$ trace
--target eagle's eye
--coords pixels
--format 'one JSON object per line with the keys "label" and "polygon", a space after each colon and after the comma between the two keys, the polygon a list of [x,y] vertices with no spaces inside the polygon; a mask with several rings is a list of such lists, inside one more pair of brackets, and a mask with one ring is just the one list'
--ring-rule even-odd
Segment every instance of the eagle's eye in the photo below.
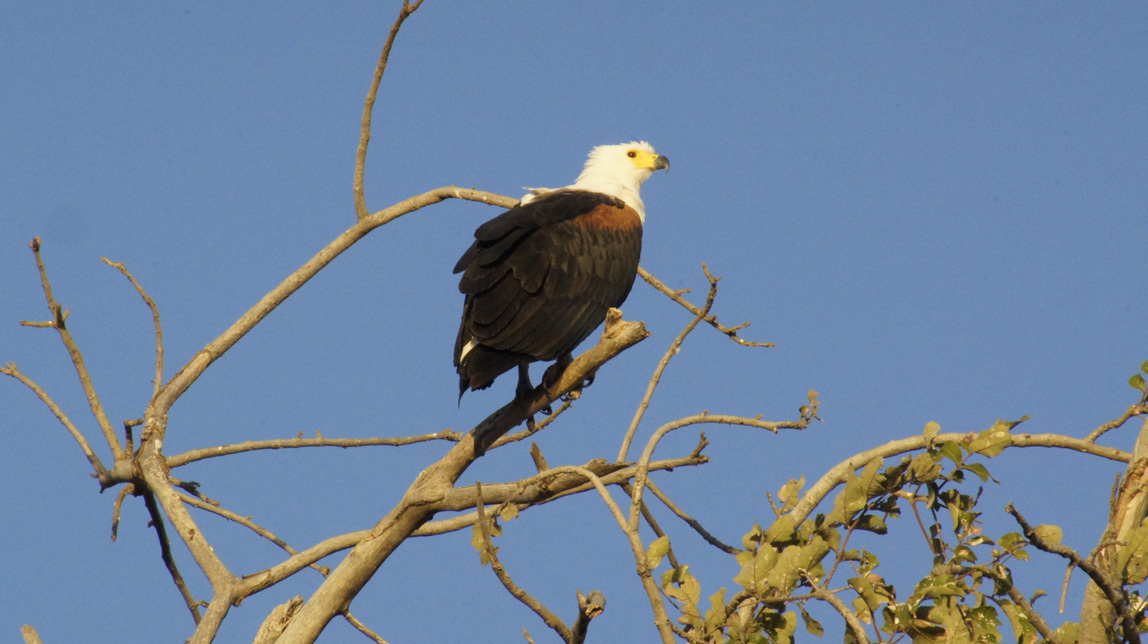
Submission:
{"label": "eagle's eye", "polygon": [[627,156],[630,158],[636,158],[637,154],[637,151],[633,150],[627,152]]}

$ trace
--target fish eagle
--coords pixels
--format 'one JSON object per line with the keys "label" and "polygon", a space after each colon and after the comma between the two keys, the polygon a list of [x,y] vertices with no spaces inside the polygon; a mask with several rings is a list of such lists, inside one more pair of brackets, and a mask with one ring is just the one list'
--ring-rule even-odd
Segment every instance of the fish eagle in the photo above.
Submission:
{"label": "fish eagle", "polygon": [[500,375],[518,366],[517,398],[527,397],[532,391],[527,367],[533,361],[556,361],[553,375],[558,376],[572,360],[571,353],[603,321],[609,308],[621,306],[631,289],[638,269],[645,210],[639,187],[656,170],[669,168],[669,160],[643,141],[594,147],[574,185],[556,189],[534,188],[514,207],[477,228],[474,241],[454,267],[454,273],[463,273],[458,288],[465,297],[453,358],[460,380],[460,400],[465,391],[487,388]]}

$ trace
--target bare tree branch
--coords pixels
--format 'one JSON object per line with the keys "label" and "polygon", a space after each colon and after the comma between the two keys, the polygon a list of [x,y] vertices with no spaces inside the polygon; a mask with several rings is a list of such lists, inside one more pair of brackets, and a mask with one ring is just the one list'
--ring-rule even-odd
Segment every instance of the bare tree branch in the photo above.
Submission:
{"label": "bare tree branch", "polygon": [[26,644],[42,644],[42,641],[34,627],[30,624],[26,624],[21,627],[21,634]]}
{"label": "bare tree branch", "polygon": [[277,307],[332,261],[371,231],[402,216],[448,199],[455,198],[502,206],[515,205],[518,200],[482,191],[449,186],[436,189],[405,200],[360,220],[336,238],[264,296],[225,331],[202,349],[168,381],[154,400],[155,409],[164,413],[198,378],[212,364]]}
{"label": "bare tree branch", "polygon": [[718,279],[713,278],[703,263],[703,269],[710,283],[708,295],[704,306],[677,336],[664,354],[656,368],[649,382],[645,393],[625,434],[616,460],[621,461],[626,460],[630,446],[638,426],[648,407],[654,392],[660,381],[663,373],[669,362],[679,351],[681,346],[685,339],[696,327],[698,323],[708,315],[716,296]]}
{"label": "bare tree branch", "polygon": [[1139,644],[1140,640],[1135,620],[1129,609],[1127,600],[1120,585],[1112,580],[1092,562],[1082,557],[1068,546],[1048,542],[1039,535],[1010,502],[1004,510],[1012,515],[1020,526],[1025,537],[1038,549],[1064,557],[1085,572],[1090,578],[1104,593],[1109,601],[1117,610],[1121,618],[1124,640],[1132,644]]}
{"label": "bare tree branch", "polygon": [[563,474],[567,472],[575,472],[587,478],[598,492],[629,542],[635,561],[638,575],[646,592],[648,600],[654,613],[654,619],[663,644],[671,644],[675,643],[673,630],[661,596],[661,591],[653,576],[647,560],[646,548],[642,543],[635,522],[629,521],[610,495],[601,479],[592,472],[584,468],[565,466],[548,470],[554,474]]}
{"label": "bare tree branch", "polygon": [[[36,236],[30,244],[41,279],[42,286],[52,318],[49,326],[57,330],[69,354],[78,376],[91,410],[105,437],[116,461],[124,459],[124,451],[117,438],[111,423],[96,392],[82,355],[78,347],[66,326],[68,314],[54,298],[51,286],[41,254],[41,240]],[[29,326],[33,325],[22,322],[22,324]]]}
{"label": "bare tree branch", "polygon": [[802,429],[808,426],[810,418],[803,418],[798,421],[764,421],[760,419],[729,415],[703,413],[681,418],[663,425],[657,429],[648,441],[638,462],[638,469],[634,478],[634,492],[631,496],[633,501],[630,512],[629,521],[630,529],[637,530],[638,524],[638,506],[648,477],[649,467],[654,450],[662,438],[672,431],[697,424],[706,424],[743,425],[766,429],[775,433],[781,428]]}
{"label": "bare tree branch", "polygon": [[1089,434],[1084,440],[1094,442],[1110,430],[1120,427],[1134,416],[1148,414],[1148,404],[1141,402],[1132,405],[1119,417],[1111,421],[1100,426]]}
{"label": "bare tree branch", "polygon": [[384,639],[360,621],[348,610],[344,610],[341,614],[349,624],[365,636],[377,644],[387,644],[386,640]]}
{"label": "bare tree branch", "polygon": [[[855,454],[827,471],[815,484],[808,489],[790,513],[797,525],[803,522],[829,493],[839,485],[847,481],[848,475],[863,467],[870,461],[926,448],[931,442],[921,435],[898,440]],[[1085,440],[1058,434],[1041,434],[1011,433],[1011,447],[1043,447],[1067,449],[1126,463],[1130,457],[1128,453],[1117,449],[1100,446]],[[966,440],[976,433],[946,433],[933,436],[932,443]]]}
{"label": "bare tree branch", "polygon": [[361,132],[356,157],[353,187],[355,205],[358,219],[364,219],[370,215],[365,202],[364,177],[366,156],[370,138],[371,120],[378,89],[386,67],[394,40],[403,23],[421,4],[423,0],[417,0],[412,4],[408,0],[404,0],[402,10],[391,28],[382,50],[371,85],[366,98],[361,123]]}
{"label": "bare tree branch", "polygon": [[516,584],[512,580],[497,556],[497,550],[493,545],[482,496],[482,483],[475,483],[476,498],[477,526],[482,539],[484,551],[497,577],[511,595],[529,608],[537,615],[568,644],[572,642],[571,631],[561,619],[540,602]]}
{"label": "bare tree branch", "polygon": [[156,340],[156,362],[155,367],[156,373],[153,382],[153,397],[158,393],[163,382],[164,351],[162,330],[158,308],[155,302],[146,292],[136,279],[121,262],[113,262],[102,256],[101,261],[117,269],[131,282],[150,310],[152,314]]}
{"label": "bare tree branch", "polygon": [[172,553],[163,515],[158,506],[153,495],[149,492],[144,492],[145,504],[151,517],[151,524],[155,529],[159,540],[162,559],[191,614],[197,625],[201,621],[201,615],[199,609],[199,602],[193,597],[182,576]]}
{"label": "bare tree branch", "polygon": [[590,621],[604,612],[606,601],[605,597],[600,591],[592,591],[589,596],[584,596],[579,589],[576,596],[578,600],[579,612],[575,622],[571,629],[571,644],[583,644],[585,639]]}
{"label": "bare tree branch", "polygon": [[[637,273],[648,283],[656,289],[691,312],[696,315],[700,312],[700,309],[681,296],[681,292],[674,291],[640,266]],[[749,322],[733,327],[727,327],[717,322],[717,315],[705,315],[704,320],[742,346],[763,347],[773,347],[774,343],[751,342],[737,336],[738,331],[749,326]]]}
{"label": "bare tree branch", "polygon": [[102,490],[117,483],[113,478],[110,471],[104,466],[99,458],[94,452],[84,436],[76,427],[65,413],[44,390],[28,377],[22,373],[14,362],[10,362],[0,368],[0,373],[11,376],[25,385],[45,404],[78,443],[82,451],[92,466],[101,484]]}
{"label": "bare tree branch", "polygon": [[[187,504],[205,511],[212,513],[243,526],[279,547],[294,556],[300,553],[269,530],[253,522],[249,516],[242,516],[196,497],[180,493],[179,497]],[[313,568],[325,576],[329,573],[329,569],[315,564],[310,564]]]}
{"label": "bare tree branch", "polygon": [[298,437],[289,439],[274,439],[259,441],[246,441],[242,443],[202,448],[167,457],[167,465],[172,469],[194,462],[210,458],[260,450],[275,449],[290,449],[310,447],[340,447],[344,448],[368,446],[401,446],[437,440],[457,442],[463,437],[462,433],[446,430],[418,436],[387,438],[326,438],[320,434],[313,438]]}
{"label": "bare tree branch", "polygon": [[647,479],[646,486],[663,504],[692,528],[708,543],[728,554],[734,555],[740,550],[728,545],[718,539],[709,532],[697,521],[683,511],[658,487],[651,481]]}
{"label": "bare tree branch", "polygon": [[252,644],[274,644],[283,630],[303,603],[302,597],[297,595],[287,602],[276,607],[268,614],[257,633]]}

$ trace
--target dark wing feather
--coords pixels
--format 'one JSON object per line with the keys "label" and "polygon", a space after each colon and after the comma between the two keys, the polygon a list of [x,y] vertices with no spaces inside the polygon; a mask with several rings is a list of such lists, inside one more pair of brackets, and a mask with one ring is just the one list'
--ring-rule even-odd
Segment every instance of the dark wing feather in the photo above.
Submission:
{"label": "dark wing feather", "polygon": [[[559,191],[511,209],[479,227],[472,245],[455,266],[455,273],[463,272],[458,289],[467,296],[454,355],[464,387],[484,387],[498,375],[524,360],[553,360],[569,353],[603,321],[607,308],[621,305],[633,285],[640,250],[641,226],[619,227],[588,225],[588,216],[620,216],[625,205],[614,197],[585,191]],[[459,365],[463,348],[471,341],[485,350],[468,353],[464,365]],[[483,360],[487,365],[469,363]]]}

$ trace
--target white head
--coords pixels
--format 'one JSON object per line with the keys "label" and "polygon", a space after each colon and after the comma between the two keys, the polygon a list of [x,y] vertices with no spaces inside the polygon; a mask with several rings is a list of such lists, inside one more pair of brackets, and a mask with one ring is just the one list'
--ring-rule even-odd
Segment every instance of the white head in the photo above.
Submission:
{"label": "white head", "polygon": [[658,155],[650,144],[644,141],[637,141],[623,144],[598,146],[591,151],[581,174],[570,188],[604,193],[621,199],[637,211],[643,222],[645,213],[643,203],[640,196],[640,186],[656,169],[669,169],[669,160],[664,156]]}

